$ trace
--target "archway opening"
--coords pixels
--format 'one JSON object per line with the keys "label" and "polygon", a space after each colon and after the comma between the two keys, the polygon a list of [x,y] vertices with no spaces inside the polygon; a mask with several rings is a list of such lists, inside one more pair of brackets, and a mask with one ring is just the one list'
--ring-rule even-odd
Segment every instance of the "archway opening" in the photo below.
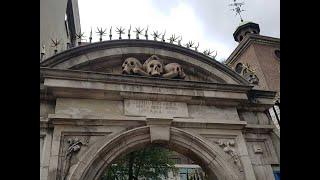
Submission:
{"label": "archway opening", "polygon": [[217,145],[210,143],[201,137],[197,135],[178,128],[170,127],[170,140],[161,140],[151,141],[150,126],[143,126],[145,127],[140,127],[110,135],[106,138],[94,144],[79,161],[79,162],[73,169],[68,179],[71,180],[99,180],[105,169],[113,163],[117,158],[129,153],[146,147],[151,144],[156,144],[177,152],[191,159],[198,164],[209,177],[210,180],[215,178],[221,180],[239,180],[243,179],[243,175],[239,170],[229,159],[220,147]]}
{"label": "archway opening", "polygon": [[125,153],[117,157],[113,162],[108,165],[98,179],[101,180],[120,180],[153,179],[157,179],[162,180],[162,179],[197,180],[217,180],[216,176],[205,171],[201,166],[201,161],[199,164],[199,159],[195,155],[191,155],[190,158],[187,156],[178,152],[167,144],[163,143],[152,143],[138,149],[132,150]]}

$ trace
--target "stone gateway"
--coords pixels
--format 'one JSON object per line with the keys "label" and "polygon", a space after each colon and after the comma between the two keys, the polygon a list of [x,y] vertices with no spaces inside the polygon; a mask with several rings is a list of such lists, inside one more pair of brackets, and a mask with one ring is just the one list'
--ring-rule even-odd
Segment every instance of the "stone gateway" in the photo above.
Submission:
{"label": "stone gateway", "polygon": [[98,180],[106,168],[111,165],[117,157],[152,144],[160,145],[188,157],[202,168],[211,180],[273,180],[273,166],[279,164],[279,155],[276,150],[277,143],[273,138],[273,131],[275,127],[266,111],[274,105],[275,92],[256,89],[249,81],[225,65],[203,54],[184,47],[159,41],[141,40],[123,40],[106,41],[80,46],[64,51],[46,59],[41,62],[41,77],[40,85],[41,91],[40,138],[41,160],[41,180]]}

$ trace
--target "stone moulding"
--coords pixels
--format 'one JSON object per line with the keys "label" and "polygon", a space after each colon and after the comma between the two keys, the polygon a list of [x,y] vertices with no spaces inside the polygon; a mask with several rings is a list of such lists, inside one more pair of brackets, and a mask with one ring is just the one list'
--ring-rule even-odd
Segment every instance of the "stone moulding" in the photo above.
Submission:
{"label": "stone moulding", "polygon": [[128,75],[124,76],[119,74],[115,74],[95,72],[74,70],[68,70],[48,68],[42,67],[40,70],[40,78],[44,80],[46,78],[64,79],[77,80],[81,80],[97,82],[111,82],[125,84],[132,84],[151,85],[164,86],[169,87],[167,86],[176,87],[182,88],[203,89],[203,88],[210,89],[217,89],[225,91],[241,92],[245,92],[253,88],[253,86],[249,85],[224,84],[218,83],[207,82],[195,81],[191,81],[175,79],[168,79],[152,77],[147,77]]}
{"label": "stone moulding", "polygon": [[[190,58],[194,60],[193,64],[197,66],[201,64],[202,68],[207,69],[203,66],[207,66],[216,69],[218,74],[225,76],[225,81],[234,82],[241,84],[248,85],[248,83],[245,79],[229,68],[225,65],[202,54],[186,48],[177,45],[159,42],[155,41],[137,40],[122,40],[120,41],[110,41],[94,43],[87,45],[74,48],[64,51],[49,58],[41,62],[40,65],[42,67],[57,67],[63,63],[69,60],[73,60],[77,57],[84,56],[85,59],[80,60],[78,63],[83,63],[82,61],[90,61],[92,57],[86,57],[85,58],[86,54],[101,50],[107,50],[114,51],[113,53],[116,53],[118,57],[123,57],[128,54],[126,47],[127,48],[142,48],[138,51],[135,53],[149,55],[155,54],[155,52],[166,52],[170,54],[177,54],[173,56],[180,56],[177,58],[185,57]],[[110,52],[109,56],[114,56],[111,52]],[[143,48],[150,48],[148,50],[144,50]],[[94,57],[97,58],[103,58],[101,57]],[[109,55],[101,55],[103,56],[107,56]]]}
{"label": "stone moulding", "polygon": [[265,36],[252,34],[248,34],[239,44],[226,61],[226,64],[229,65],[233,64],[238,57],[244,52],[244,50],[248,48],[250,44],[251,44],[254,42],[261,44],[267,44],[271,45],[280,46],[280,39],[276,38],[269,37]]}
{"label": "stone moulding", "polygon": [[[118,156],[130,150],[141,148],[151,143],[150,134],[150,126],[143,126],[145,127],[140,127],[123,132],[115,134],[94,144],[84,155],[76,166],[73,172],[70,172],[69,180],[75,180],[92,179],[97,180],[105,168]],[[216,175],[219,179],[232,180],[239,180],[244,179],[244,175],[240,172],[236,166],[228,162],[224,153],[218,145],[213,145],[197,135],[192,134],[183,130],[171,127],[170,130],[170,139],[168,143],[164,145],[170,149],[175,150],[181,153],[191,153],[196,160],[201,160],[201,164],[207,167],[207,171]]]}

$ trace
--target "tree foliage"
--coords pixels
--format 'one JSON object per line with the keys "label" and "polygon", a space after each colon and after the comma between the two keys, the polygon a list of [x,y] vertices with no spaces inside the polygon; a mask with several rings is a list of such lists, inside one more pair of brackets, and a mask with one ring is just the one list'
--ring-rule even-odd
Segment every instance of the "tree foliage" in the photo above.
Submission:
{"label": "tree foliage", "polygon": [[103,175],[102,180],[137,180],[142,178],[144,179],[161,180],[161,176],[167,178],[170,171],[175,173],[177,170],[174,166],[174,161],[170,158],[171,152],[167,149],[157,146],[151,146],[140,150],[132,152],[123,156],[119,158],[110,166],[106,170]]}

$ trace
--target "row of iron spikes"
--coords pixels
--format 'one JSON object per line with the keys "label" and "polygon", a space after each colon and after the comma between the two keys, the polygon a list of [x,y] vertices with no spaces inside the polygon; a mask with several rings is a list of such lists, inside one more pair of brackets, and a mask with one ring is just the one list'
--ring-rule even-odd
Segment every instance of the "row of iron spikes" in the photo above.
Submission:
{"label": "row of iron spikes", "polygon": [[[174,42],[178,42],[178,46],[182,46],[181,43],[182,37],[180,36],[176,37],[174,33],[168,40],[169,40],[172,45]],[[217,56],[217,51],[212,50],[208,49],[204,51],[203,50],[203,54],[208,56],[214,58]],[[57,48],[60,43],[60,40],[54,39],[51,38],[52,44],[54,44],[50,47],[55,47],[54,51],[55,55],[57,52]],[[188,48],[194,48],[198,53],[199,42],[195,47],[193,41],[189,41],[185,46]],[[108,29],[103,30],[102,28],[97,28],[97,32],[100,36],[99,40],[102,41],[102,36],[106,35],[105,31]],[[124,32],[125,28],[120,27],[119,29],[118,27],[116,31],[119,35],[119,39],[122,39],[121,34],[125,34]],[[76,38],[80,40],[78,43],[81,44],[81,40],[85,37],[83,32],[82,34],[80,30],[79,34],[76,34]],[[159,31],[154,31],[152,35],[153,35],[155,41],[160,38],[161,33],[157,32]],[[144,29],[140,29],[140,27],[137,27],[135,33],[136,31],[136,39],[139,39],[139,35],[141,34]],[[110,40],[112,40],[112,27],[111,25],[109,36]],[[162,36],[161,41],[165,42],[165,37],[166,31],[165,31]],[[43,44],[41,55],[45,55],[45,48]],[[92,41],[92,27],[91,30],[89,40],[90,44]],[[148,41],[148,35],[147,30],[148,32],[148,26],[145,32],[146,41],[147,39]],[[130,39],[131,24],[130,27],[128,31],[128,38]],[[216,52],[216,54],[212,56],[211,53]]]}
{"label": "row of iron spikes", "polygon": [[[171,44],[175,42],[178,42],[178,46],[179,44],[181,47],[181,43],[182,37],[180,36],[176,37],[174,33],[168,40],[169,40]],[[116,31],[119,35],[119,39],[122,39],[121,34],[125,34],[124,30],[125,30],[121,25],[119,29],[117,26],[116,30],[117,29]],[[98,33],[100,36],[99,40],[102,41],[102,36],[107,33],[105,33],[107,29],[107,28],[104,30],[103,31],[101,26],[100,30],[98,27],[97,30],[99,30],[95,33]],[[139,35],[142,35],[142,31],[145,29],[140,29],[140,27],[139,27],[133,32],[136,32],[136,39],[139,39]],[[208,56],[209,56],[214,52],[216,52],[216,55],[212,56],[215,58],[217,54],[217,51],[210,51],[210,49],[207,49],[202,53]],[[160,32],[160,35],[158,31],[153,31],[153,34],[151,34],[154,38],[155,42],[156,40],[161,38],[159,38],[161,34]],[[83,32],[82,34],[80,29],[80,33],[76,35],[79,40],[80,38],[80,43],[85,34]],[[193,40],[184,45],[188,48],[192,48],[194,44]],[[109,36],[110,40],[112,40],[112,27],[111,25]],[[89,40],[91,44],[92,41],[92,29],[91,27],[90,35]],[[147,30],[148,32],[148,25],[146,30],[145,31],[145,35],[147,41],[148,39],[148,35]],[[131,24],[130,27],[128,31],[128,38],[131,39],[130,36],[131,38],[130,30],[131,32]],[[161,40],[164,42],[165,42],[165,38],[164,37],[166,33],[166,31],[165,31],[162,36]],[[199,43],[199,41],[197,46],[194,46],[195,51],[198,51]],[[177,39],[181,38],[180,39],[180,40]]]}

